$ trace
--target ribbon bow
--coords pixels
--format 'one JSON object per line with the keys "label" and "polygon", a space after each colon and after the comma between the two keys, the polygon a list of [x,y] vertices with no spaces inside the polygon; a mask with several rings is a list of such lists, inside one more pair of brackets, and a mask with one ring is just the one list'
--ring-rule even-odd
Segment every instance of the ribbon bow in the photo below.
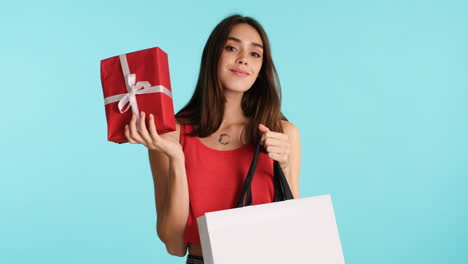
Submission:
{"label": "ribbon bow", "polygon": [[139,112],[138,105],[136,99],[136,94],[144,94],[161,92],[167,95],[172,98],[172,92],[165,87],[161,85],[153,86],[147,81],[142,81],[136,82],[136,75],[130,73],[127,60],[125,54],[119,56],[121,65],[127,88],[128,93],[120,94],[112,96],[106,97],[104,100],[106,105],[118,101],[118,108],[121,113],[125,113],[130,107],[133,113],[139,118]]}

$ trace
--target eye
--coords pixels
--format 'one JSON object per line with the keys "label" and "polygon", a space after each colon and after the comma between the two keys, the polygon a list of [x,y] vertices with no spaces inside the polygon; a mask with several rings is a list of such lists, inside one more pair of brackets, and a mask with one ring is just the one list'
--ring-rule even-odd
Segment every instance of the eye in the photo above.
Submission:
{"label": "eye", "polygon": [[224,48],[228,51],[234,51],[238,49],[234,48],[236,47],[230,46],[229,45]]}
{"label": "eye", "polygon": [[260,58],[261,57],[259,53],[255,52],[252,52],[251,55],[255,57]]}

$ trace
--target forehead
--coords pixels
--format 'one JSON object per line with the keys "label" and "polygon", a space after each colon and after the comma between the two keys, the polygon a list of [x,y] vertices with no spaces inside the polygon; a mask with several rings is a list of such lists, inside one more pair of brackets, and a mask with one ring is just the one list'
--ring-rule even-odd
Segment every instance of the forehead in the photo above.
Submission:
{"label": "forehead", "polygon": [[234,25],[230,32],[228,37],[233,37],[245,42],[254,42],[263,45],[263,42],[260,35],[255,28],[248,24],[245,23]]}

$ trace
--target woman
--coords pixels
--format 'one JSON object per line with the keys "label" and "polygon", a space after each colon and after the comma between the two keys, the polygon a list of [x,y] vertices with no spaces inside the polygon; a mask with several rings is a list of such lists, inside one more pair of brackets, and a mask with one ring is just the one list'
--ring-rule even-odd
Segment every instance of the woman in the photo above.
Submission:
{"label": "woman", "polygon": [[273,160],[277,160],[284,172],[295,198],[300,197],[298,184],[300,161],[300,142],[298,129],[283,116],[280,110],[280,90],[278,77],[271,56],[269,41],[263,28],[255,19],[234,15],[226,18],[217,25],[211,34],[204,48],[199,76],[195,91],[187,105],[176,114],[177,130],[163,135],[157,134],[153,116],[149,114],[148,129],[144,111],[138,123],[134,115],[125,129],[125,134],[130,143],[145,145],[149,150],[149,158],[154,179],[157,216],[157,233],[170,254],[183,257],[189,251],[187,263],[202,263],[202,253],[196,218],[206,212],[233,208],[239,191],[251,161],[255,146],[259,138],[264,149],[260,155],[254,180],[252,184],[253,204],[273,202]]}

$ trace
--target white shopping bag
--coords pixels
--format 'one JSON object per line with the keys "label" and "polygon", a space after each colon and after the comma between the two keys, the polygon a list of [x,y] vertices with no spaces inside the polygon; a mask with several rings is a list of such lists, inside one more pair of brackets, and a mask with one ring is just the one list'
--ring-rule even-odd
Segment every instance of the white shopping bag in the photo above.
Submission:
{"label": "white shopping bag", "polygon": [[291,199],[292,195],[284,175],[275,161],[275,202],[267,204],[251,205],[251,195],[250,184],[255,170],[259,147],[257,147],[249,174],[241,192],[239,208],[210,212],[197,218],[204,260],[205,264],[318,264],[345,264],[334,213],[331,196],[327,195],[298,199]]}

